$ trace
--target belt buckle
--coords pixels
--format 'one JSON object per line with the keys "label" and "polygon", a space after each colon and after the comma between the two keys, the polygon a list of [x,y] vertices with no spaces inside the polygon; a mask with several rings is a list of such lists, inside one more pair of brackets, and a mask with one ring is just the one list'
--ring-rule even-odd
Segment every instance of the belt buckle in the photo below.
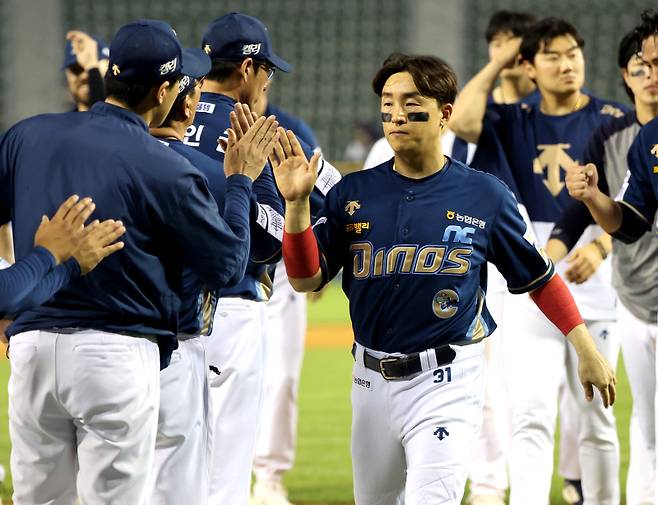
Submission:
{"label": "belt buckle", "polygon": [[397,378],[398,377],[389,376],[386,372],[384,366],[385,363],[393,363],[397,362],[398,358],[384,358],[379,361],[379,369],[382,376],[385,380],[392,380]]}

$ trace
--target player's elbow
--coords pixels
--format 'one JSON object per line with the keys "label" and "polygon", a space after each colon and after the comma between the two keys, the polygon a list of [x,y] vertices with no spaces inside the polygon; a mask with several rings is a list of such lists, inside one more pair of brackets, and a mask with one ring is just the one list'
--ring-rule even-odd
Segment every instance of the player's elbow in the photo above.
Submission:
{"label": "player's elbow", "polygon": [[306,293],[316,291],[320,287],[322,282],[321,275],[317,275],[309,278],[296,278],[288,277],[289,282],[295,291],[301,293]]}

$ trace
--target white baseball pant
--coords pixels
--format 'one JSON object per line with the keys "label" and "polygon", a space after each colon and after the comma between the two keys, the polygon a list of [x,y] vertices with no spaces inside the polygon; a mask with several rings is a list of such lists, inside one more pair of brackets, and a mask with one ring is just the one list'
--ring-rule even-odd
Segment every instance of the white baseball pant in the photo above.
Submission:
{"label": "white baseball pant", "polygon": [[656,341],[658,330],[658,325],[647,323],[637,318],[620,301],[617,305],[617,314],[621,337],[621,345],[633,399],[630,432],[630,457],[627,484],[627,505],[644,505],[658,503],[658,490],[656,486],[656,375],[657,364],[656,359]]}
{"label": "white baseball pant", "polygon": [[579,406],[570,390],[565,376],[564,381],[559,390],[559,414],[560,424],[559,447],[558,473],[563,479],[576,480],[581,480],[581,470],[579,458],[579,445],[580,417]]}
{"label": "white baseball pant", "polygon": [[17,505],[73,505],[78,495],[84,505],[133,505],[145,502],[147,491],[147,483],[153,462],[159,402],[159,354],[157,344],[149,339],[89,330],[72,333],[57,333],[46,331],[31,331],[12,336],[10,348],[11,374],[9,384],[9,429],[12,442],[11,465],[14,489],[13,502]]}
{"label": "white baseball pant", "polygon": [[[363,366],[364,347],[357,345],[353,372],[352,397],[352,457],[355,505],[455,505],[461,502],[472,456],[481,425],[484,390],[483,368],[484,364],[483,343],[460,347],[455,345],[456,357],[451,364],[423,371],[409,379],[387,381],[378,373]],[[391,355],[367,349],[374,357],[383,358]]]}
{"label": "white baseball pant", "polygon": [[170,365],[160,372],[160,402],[154,464],[149,484],[150,494],[145,503],[152,505],[178,505],[186,503],[197,505],[206,505],[208,500],[211,432],[210,398],[206,360],[204,347],[199,336],[179,336],[179,346],[172,354]]}
{"label": "white baseball pant", "polygon": [[[548,502],[553,466],[553,445],[559,387],[566,368],[568,387],[579,408],[581,424],[578,438],[579,458],[582,470],[583,493],[585,502],[600,505],[619,505],[619,446],[612,409],[605,409],[598,392],[591,403],[586,401],[577,373],[578,361],[575,351],[558,329],[543,315],[527,295],[509,295],[505,308],[510,317],[506,317],[506,332],[505,347],[512,414],[512,438],[510,454],[510,505],[544,505]],[[614,321],[585,321],[599,351],[608,359],[612,366],[616,366],[619,346]]]}
{"label": "white baseball pant", "polygon": [[252,466],[259,420],[262,408],[262,393],[264,374],[265,303],[238,298],[219,298],[212,334],[204,340],[208,365],[219,372],[209,371],[212,419],[212,462],[210,466],[210,484],[209,505],[247,505],[249,498]]}
{"label": "white baseball pant", "polygon": [[266,330],[265,382],[262,412],[253,467],[256,480],[263,481],[267,480],[280,481],[285,473],[291,469],[294,463],[298,413],[297,403],[299,383],[304,352],[304,345],[306,330],[306,295],[294,291],[288,281],[283,261],[277,265],[274,283],[273,297],[266,304],[267,325]]}
{"label": "white baseball pant", "polygon": [[503,310],[506,297],[503,291],[489,291],[486,296],[487,308],[498,325],[492,336],[484,340],[485,372],[485,391],[482,427],[470,471],[470,496],[497,496],[503,499],[508,485],[507,464],[511,431],[511,419],[507,387],[504,379],[505,359],[503,352],[504,326]]}

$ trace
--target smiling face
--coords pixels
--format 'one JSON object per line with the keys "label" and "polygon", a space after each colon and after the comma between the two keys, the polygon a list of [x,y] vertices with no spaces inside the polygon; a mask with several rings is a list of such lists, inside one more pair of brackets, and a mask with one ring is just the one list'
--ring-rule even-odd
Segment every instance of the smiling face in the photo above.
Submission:
{"label": "smiling face", "polygon": [[571,34],[566,34],[555,37],[548,42],[543,42],[532,63],[525,60],[524,64],[528,77],[535,81],[542,94],[567,95],[578,91],[584,86],[585,70],[585,63],[582,50],[575,38]]}
{"label": "smiling face", "polygon": [[381,109],[384,133],[393,150],[397,153],[420,153],[435,150],[440,144],[440,138],[443,127],[449,118],[452,107],[449,103],[441,107],[436,99],[421,95],[414,82],[413,78],[409,72],[400,72],[391,75],[386,81],[383,87],[381,97]]}

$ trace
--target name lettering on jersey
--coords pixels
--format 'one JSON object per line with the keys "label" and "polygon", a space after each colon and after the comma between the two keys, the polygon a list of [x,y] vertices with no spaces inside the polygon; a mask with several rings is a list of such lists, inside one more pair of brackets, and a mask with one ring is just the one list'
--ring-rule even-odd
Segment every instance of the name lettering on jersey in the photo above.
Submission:
{"label": "name lettering on jersey", "polygon": [[351,232],[353,231],[357,234],[361,234],[363,230],[369,230],[370,228],[370,223],[368,222],[359,222],[355,223],[350,223],[346,225],[346,230],[347,232]]}
{"label": "name lettering on jersey", "polygon": [[174,58],[174,59],[161,65],[159,68],[159,71],[160,75],[165,75],[172,72],[176,69],[177,63],[177,58]]}
{"label": "name lettering on jersey", "polygon": [[197,105],[196,112],[199,113],[214,113],[215,108],[215,104],[210,103],[206,102],[199,102]]}
{"label": "name lettering on jersey", "polygon": [[463,215],[455,211],[449,210],[446,213],[446,218],[449,220],[455,220],[459,222],[463,222],[466,224],[471,224],[480,228],[485,229],[487,223],[483,220],[467,215]]}
{"label": "name lettering on jersey", "polygon": [[620,109],[610,104],[606,104],[601,108],[600,112],[601,114],[610,115],[616,118],[619,118],[624,116],[624,112]]}
{"label": "name lettering on jersey", "polygon": [[261,49],[262,44],[260,43],[256,43],[258,44],[247,44],[243,45],[242,50],[242,54],[245,56],[251,55],[255,55],[259,53]]}
{"label": "name lettering on jersey", "polygon": [[471,265],[470,257],[473,252],[472,247],[453,247],[434,245],[426,245],[421,247],[417,245],[398,245],[373,251],[372,243],[364,241],[351,244],[350,249],[353,259],[353,277],[357,280],[382,277],[387,275],[402,274],[449,275],[462,276],[468,273]]}
{"label": "name lettering on jersey", "polygon": [[354,215],[355,212],[361,208],[361,206],[358,200],[354,200],[356,201],[348,201],[345,207],[345,212],[350,216]]}
{"label": "name lettering on jersey", "polygon": [[187,127],[183,143],[190,146],[195,147],[199,147],[202,133],[205,126],[203,125],[191,125]]}
{"label": "name lettering on jersey", "polygon": [[536,146],[541,152],[538,157],[533,160],[533,172],[536,174],[545,175],[543,182],[553,196],[557,196],[561,192],[565,185],[562,181],[562,171],[576,163],[565,150],[570,148],[570,144],[559,144],[549,145],[544,144]]}

